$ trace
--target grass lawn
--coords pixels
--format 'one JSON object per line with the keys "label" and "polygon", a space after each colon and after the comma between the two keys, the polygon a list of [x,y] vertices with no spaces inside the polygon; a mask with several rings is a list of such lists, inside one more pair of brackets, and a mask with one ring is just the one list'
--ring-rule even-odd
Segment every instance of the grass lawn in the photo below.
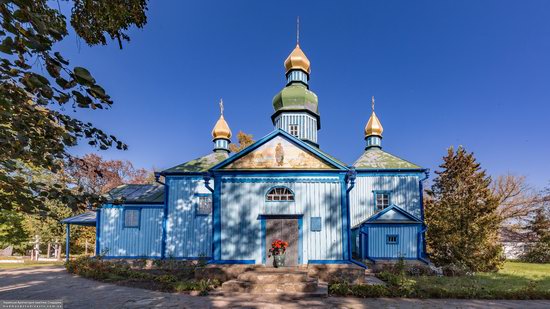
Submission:
{"label": "grass lawn", "polygon": [[[407,276],[396,281],[388,279],[387,286],[353,285],[346,283],[330,283],[329,292],[333,295],[367,297],[400,297],[423,298],[454,298],[477,299],[550,299],[550,264],[537,264],[507,261],[499,272],[493,273],[479,273],[472,276],[452,277],[424,276],[413,277]],[[392,274],[394,279],[399,278]]]}
{"label": "grass lawn", "polygon": [[515,262],[506,262],[501,270],[496,273],[479,273],[473,276],[455,277],[445,277],[425,276],[414,278],[410,278],[416,289],[421,290],[420,294],[445,293],[450,293],[465,297],[472,295],[482,298],[497,298],[509,296],[512,298],[520,297],[522,293],[530,294],[532,292],[537,295],[541,292],[550,296],[550,264],[538,264]]}

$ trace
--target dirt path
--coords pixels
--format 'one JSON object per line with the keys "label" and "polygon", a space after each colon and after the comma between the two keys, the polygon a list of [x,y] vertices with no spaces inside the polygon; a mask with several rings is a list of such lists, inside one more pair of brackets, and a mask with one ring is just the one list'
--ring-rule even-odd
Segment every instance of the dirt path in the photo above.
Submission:
{"label": "dirt path", "polygon": [[523,309],[536,308],[550,308],[550,301],[511,301],[501,300],[497,301],[475,300],[431,300],[403,299],[373,299],[339,298],[334,297],[324,298],[294,299],[254,297],[250,295],[226,297],[222,296],[215,296],[201,297],[182,294],[163,293],[108,284],[82,278],[68,274],[63,267],[37,267],[20,269],[0,269],[0,300],[63,300],[65,308],[149,308],[153,307],[164,308],[298,308],[429,308],[519,308]]}

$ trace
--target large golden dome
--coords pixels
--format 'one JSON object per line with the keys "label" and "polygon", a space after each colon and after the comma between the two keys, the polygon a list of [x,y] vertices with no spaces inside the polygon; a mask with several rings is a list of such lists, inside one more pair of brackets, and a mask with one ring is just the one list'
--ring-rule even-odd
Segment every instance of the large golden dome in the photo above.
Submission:
{"label": "large golden dome", "polygon": [[221,114],[219,119],[216,123],[212,131],[212,135],[214,139],[224,138],[229,140],[232,135],[232,133],[228,125],[223,116]]}
{"label": "large golden dome", "polygon": [[300,69],[310,74],[310,62],[305,54],[301,49],[298,43],[295,48],[287,58],[284,63],[285,64],[286,72],[287,73],[291,70],[296,69]]}

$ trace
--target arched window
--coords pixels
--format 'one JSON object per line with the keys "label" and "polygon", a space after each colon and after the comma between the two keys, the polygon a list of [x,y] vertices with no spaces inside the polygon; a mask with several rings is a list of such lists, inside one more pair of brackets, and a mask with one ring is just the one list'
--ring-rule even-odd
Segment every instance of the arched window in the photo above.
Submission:
{"label": "arched window", "polygon": [[294,201],[294,196],[293,192],[289,189],[285,187],[274,187],[267,192],[266,199],[268,201]]}

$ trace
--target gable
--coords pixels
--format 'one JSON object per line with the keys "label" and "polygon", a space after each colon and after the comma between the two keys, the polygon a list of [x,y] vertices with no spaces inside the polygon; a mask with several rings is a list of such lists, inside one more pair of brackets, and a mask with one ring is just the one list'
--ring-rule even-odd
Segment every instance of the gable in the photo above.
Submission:
{"label": "gable", "polygon": [[310,169],[314,170],[331,169],[336,168],[326,161],[303,148],[298,146],[283,135],[277,135],[266,142],[248,153],[222,168],[226,170],[237,169],[285,169]]}
{"label": "gable", "polygon": [[411,219],[403,214],[399,212],[394,209],[391,209],[391,210],[383,214],[376,219],[376,221],[411,221]]}

